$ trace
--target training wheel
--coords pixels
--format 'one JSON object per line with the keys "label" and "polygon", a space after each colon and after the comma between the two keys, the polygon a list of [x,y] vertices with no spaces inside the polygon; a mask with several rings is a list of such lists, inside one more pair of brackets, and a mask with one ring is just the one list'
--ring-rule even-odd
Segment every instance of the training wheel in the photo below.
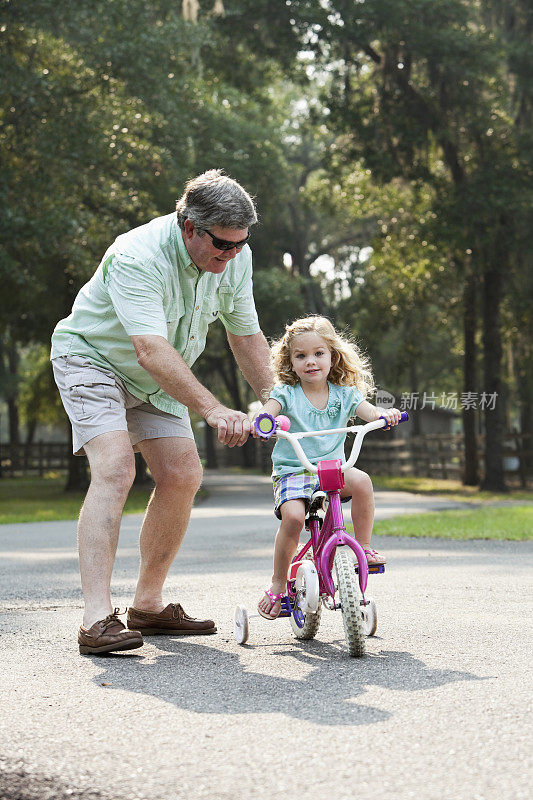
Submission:
{"label": "training wheel", "polygon": [[369,637],[374,635],[377,629],[377,609],[374,600],[369,598],[367,601],[367,605],[361,605],[361,610],[363,621],[363,626],[364,634]]}
{"label": "training wheel", "polygon": [[237,643],[244,644],[247,642],[249,635],[249,620],[247,611],[245,607],[241,605],[238,605],[235,610],[234,629],[234,633]]}
{"label": "training wheel", "polygon": [[315,565],[311,560],[304,560],[298,568],[295,581],[295,588],[299,601],[299,607],[304,614],[317,612],[320,600],[319,587],[319,580]]}

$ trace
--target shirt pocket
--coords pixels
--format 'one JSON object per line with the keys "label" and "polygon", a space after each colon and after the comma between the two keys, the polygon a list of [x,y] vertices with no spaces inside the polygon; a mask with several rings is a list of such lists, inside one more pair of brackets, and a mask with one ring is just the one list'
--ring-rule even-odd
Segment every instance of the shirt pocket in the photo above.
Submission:
{"label": "shirt pocket", "polygon": [[121,395],[114,378],[98,370],[86,370],[68,374],[65,378],[65,385],[70,403],[70,409],[76,421],[83,421],[97,416],[108,409],[120,406],[121,400]]}
{"label": "shirt pocket", "polygon": [[220,310],[220,314],[227,314],[231,313],[234,309],[235,305],[234,298],[234,291],[232,287],[220,287],[218,294]]}
{"label": "shirt pocket", "polygon": [[202,317],[208,325],[217,319],[221,310],[220,299],[218,293],[205,295],[202,308]]}
{"label": "shirt pocket", "polygon": [[178,328],[179,323],[184,314],[184,307],[183,298],[178,294],[169,302],[165,304],[165,317],[167,328],[167,341],[175,347]]}

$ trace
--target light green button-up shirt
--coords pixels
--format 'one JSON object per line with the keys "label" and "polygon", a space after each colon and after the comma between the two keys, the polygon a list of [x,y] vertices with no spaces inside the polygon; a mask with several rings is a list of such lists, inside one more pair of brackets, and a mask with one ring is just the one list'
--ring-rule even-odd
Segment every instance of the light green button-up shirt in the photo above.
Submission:
{"label": "light green button-up shirt", "polygon": [[251,335],[260,331],[253,298],[252,277],[252,255],[248,244],[228,263],[223,273],[218,275],[198,270],[187,252],[174,212],[119,236],[108,250],[93,277],[78,293],[71,314],[57,324],[52,337],[51,359],[66,355],[81,355],[96,365],[110,370],[121,378],[132,395],[178,417],[185,413],[185,407],[162,390],[146,370],[139,365],[130,336],[152,334],[163,336],[182,356],[190,367],[204,350],[209,324],[220,318],[228,331],[237,335]]}

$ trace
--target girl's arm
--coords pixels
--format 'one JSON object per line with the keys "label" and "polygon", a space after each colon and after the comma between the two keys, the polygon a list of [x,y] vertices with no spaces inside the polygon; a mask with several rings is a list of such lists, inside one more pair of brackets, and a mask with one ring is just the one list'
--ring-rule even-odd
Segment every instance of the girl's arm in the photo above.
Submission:
{"label": "girl's arm", "polygon": [[278,401],[273,398],[269,398],[260,410],[254,416],[254,418],[262,413],[267,413],[274,417],[275,417],[280,413],[282,406]]}
{"label": "girl's arm", "polygon": [[384,409],[371,405],[368,401],[363,401],[356,407],[356,415],[366,422],[374,421],[383,416],[391,426],[398,424],[401,418],[401,412],[395,408]]}

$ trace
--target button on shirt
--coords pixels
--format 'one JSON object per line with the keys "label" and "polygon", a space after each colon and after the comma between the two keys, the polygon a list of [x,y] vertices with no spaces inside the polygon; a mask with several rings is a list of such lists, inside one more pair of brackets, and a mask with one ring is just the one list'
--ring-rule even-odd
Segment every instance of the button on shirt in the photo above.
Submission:
{"label": "button on shirt", "polygon": [[70,315],[58,323],[53,333],[51,358],[67,355],[82,355],[96,365],[112,371],[121,379],[132,394],[166,412],[179,416],[185,414],[185,407],[162,390],[147,371],[139,365],[130,335],[162,335],[182,356],[190,367],[204,350],[209,324],[220,318],[227,330],[235,335],[251,335],[260,331],[253,298],[251,249],[247,245],[229,262],[222,274],[217,275],[196,269],[186,248],[174,213],[153,220],[118,237],[108,250],[93,277],[79,292]]}

